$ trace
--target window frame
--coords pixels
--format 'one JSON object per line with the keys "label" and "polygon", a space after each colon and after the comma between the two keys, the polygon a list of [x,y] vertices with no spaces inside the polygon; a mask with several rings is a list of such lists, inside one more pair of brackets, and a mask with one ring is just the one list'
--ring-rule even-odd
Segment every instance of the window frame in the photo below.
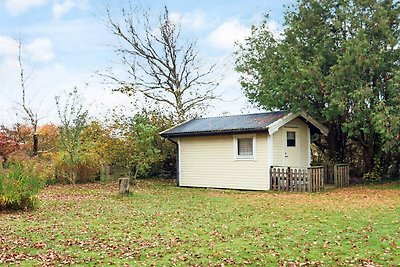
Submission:
{"label": "window frame", "polygon": [[[296,139],[297,139],[296,136],[296,131],[286,131],[286,146],[289,147],[296,147],[296,142],[297,144]],[[293,135],[294,139],[289,139],[289,133],[293,133]],[[289,141],[294,141],[294,144],[293,145],[289,145]]]}
{"label": "window frame", "polygon": [[[256,136],[255,134],[252,134],[248,135],[234,135],[233,138],[234,140],[233,145],[233,157],[234,161],[256,161]],[[253,154],[251,155],[239,155],[239,149],[238,147],[239,143],[238,139],[252,139],[252,144]]]}

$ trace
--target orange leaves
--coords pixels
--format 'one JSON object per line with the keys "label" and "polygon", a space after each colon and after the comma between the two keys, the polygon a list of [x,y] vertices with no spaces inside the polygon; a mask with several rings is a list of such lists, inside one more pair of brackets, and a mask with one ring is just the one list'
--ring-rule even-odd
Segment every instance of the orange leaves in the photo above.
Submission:
{"label": "orange leaves", "polygon": [[0,133],[0,157],[2,157],[4,162],[5,161],[6,161],[10,155],[18,150],[20,146],[16,138],[14,136],[13,137],[9,131],[1,130]]}
{"label": "orange leaves", "polygon": [[39,137],[40,141],[39,140],[40,150],[42,151],[51,152],[55,152],[54,149],[58,147],[59,139],[59,133],[60,135],[59,127],[55,125],[50,123],[51,124],[46,124],[38,128],[37,132],[38,132]]}
{"label": "orange leaves", "polygon": [[48,187],[41,195],[42,207],[30,213],[0,214],[0,264],[45,265],[136,266],[328,266],[396,266],[400,258],[400,227],[399,214],[400,200],[399,187],[395,185],[355,187],[313,194],[279,193],[176,188],[172,181],[149,179],[138,181],[130,197],[117,197],[117,187],[115,183],[102,184],[54,185]]}

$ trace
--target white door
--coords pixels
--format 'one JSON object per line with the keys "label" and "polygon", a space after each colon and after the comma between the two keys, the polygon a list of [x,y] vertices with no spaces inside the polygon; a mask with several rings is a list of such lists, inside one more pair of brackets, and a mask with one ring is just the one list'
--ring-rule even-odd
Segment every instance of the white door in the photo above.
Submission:
{"label": "white door", "polygon": [[284,127],[283,146],[284,157],[283,161],[285,166],[294,167],[299,167],[300,165],[300,159],[299,140],[300,140],[298,135],[299,133],[298,128],[294,128]]}

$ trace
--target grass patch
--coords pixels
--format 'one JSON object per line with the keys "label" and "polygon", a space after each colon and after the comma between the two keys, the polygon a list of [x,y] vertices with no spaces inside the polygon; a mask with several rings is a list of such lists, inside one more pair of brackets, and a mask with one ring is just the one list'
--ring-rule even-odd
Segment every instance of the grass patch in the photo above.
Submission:
{"label": "grass patch", "polygon": [[41,207],[31,212],[0,213],[0,265],[18,264],[22,266],[49,265],[99,266],[108,264],[118,266],[172,266],[219,266],[223,265],[284,266],[395,266],[400,262],[400,188],[396,185],[362,186],[311,194],[307,193],[281,193],[177,188],[171,182],[160,180],[140,180],[130,196],[122,197],[117,195],[116,183],[101,184],[50,186],[41,194]]}

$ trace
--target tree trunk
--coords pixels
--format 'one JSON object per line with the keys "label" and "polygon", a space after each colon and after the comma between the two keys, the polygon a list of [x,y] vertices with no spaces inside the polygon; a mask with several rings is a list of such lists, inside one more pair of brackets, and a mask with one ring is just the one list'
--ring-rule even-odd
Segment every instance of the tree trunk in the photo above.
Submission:
{"label": "tree trunk", "polygon": [[[367,173],[373,170],[375,166],[375,159],[379,160],[378,161],[378,165],[380,165],[382,158],[381,159],[382,154],[381,147],[377,146],[377,142],[378,138],[376,134],[373,132],[366,134],[360,131],[358,139],[358,141],[362,148],[362,157],[364,165],[363,172]],[[369,126],[369,129],[372,129],[372,126]],[[377,166],[378,170],[380,166]]]}
{"label": "tree trunk", "polygon": [[341,127],[338,123],[334,122],[329,124],[329,132],[327,137],[328,149],[328,156],[330,161],[334,163],[344,163],[345,157],[345,151],[346,137]]}
{"label": "tree trunk", "polygon": [[136,165],[135,169],[132,182],[133,185],[136,185],[137,182],[138,168]]}
{"label": "tree trunk", "polygon": [[37,156],[38,154],[38,142],[39,144],[38,135],[36,132],[33,135],[33,156]]}
{"label": "tree trunk", "polygon": [[129,182],[129,178],[119,178],[119,193],[122,194],[129,194],[129,190],[130,186]]}
{"label": "tree trunk", "polygon": [[70,169],[70,174],[69,181],[74,185],[75,185],[77,178],[78,174],[77,176],[77,171],[75,167],[69,167]]}
{"label": "tree trunk", "polygon": [[368,150],[369,149],[364,148],[363,151],[364,170],[364,173],[367,173],[373,169],[373,161],[374,163],[373,157]]}
{"label": "tree trunk", "polygon": [[377,152],[374,148],[374,143],[372,140],[368,140],[369,142],[365,145],[367,146],[363,146],[363,153],[364,169],[364,173],[367,173],[373,170],[375,165],[375,158],[379,159],[380,157],[379,153],[375,153]]}

